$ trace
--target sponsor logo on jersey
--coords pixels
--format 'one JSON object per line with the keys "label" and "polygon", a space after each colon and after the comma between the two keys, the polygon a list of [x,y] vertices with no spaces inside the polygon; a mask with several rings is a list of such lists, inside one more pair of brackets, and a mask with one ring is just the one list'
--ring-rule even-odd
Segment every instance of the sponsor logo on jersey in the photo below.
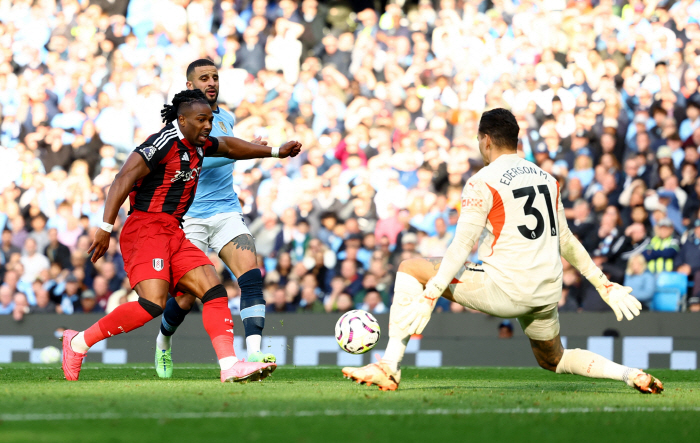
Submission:
{"label": "sponsor logo on jersey", "polygon": [[175,176],[171,179],[171,183],[176,181],[181,180],[185,182],[192,180],[196,178],[198,173],[201,168],[197,168],[192,170],[186,171],[179,171],[181,170],[176,171]]}
{"label": "sponsor logo on jersey", "polygon": [[186,152],[182,154],[181,159],[184,161],[190,161],[190,160],[189,156],[187,152]]}
{"label": "sponsor logo on jersey", "polygon": [[156,151],[156,148],[152,146],[146,146],[141,149],[142,154],[143,153],[147,160],[151,160]]}
{"label": "sponsor logo on jersey", "polygon": [[227,129],[224,123],[225,122],[219,121],[218,120],[218,124],[221,130],[226,134],[228,134]]}
{"label": "sponsor logo on jersey", "polygon": [[473,207],[482,207],[483,205],[483,199],[471,198],[463,198],[462,201],[462,208]]}
{"label": "sponsor logo on jersey", "polygon": [[161,271],[164,267],[164,260],[162,259],[156,258],[158,259],[153,259],[153,268],[157,271]]}

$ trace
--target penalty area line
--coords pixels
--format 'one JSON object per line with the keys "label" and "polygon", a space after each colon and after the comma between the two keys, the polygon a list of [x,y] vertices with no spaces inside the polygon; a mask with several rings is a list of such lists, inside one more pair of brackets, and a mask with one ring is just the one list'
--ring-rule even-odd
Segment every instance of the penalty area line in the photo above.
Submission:
{"label": "penalty area line", "polygon": [[168,419],[222,419],[300,417],[341,416],[396,416],[453,415],[460,416],[490,414],[526,415],[539,414],[562,414],[619,413],[700,412],[700,407],[605,407],[592,408],[506,408],[484,409],[432,409],[410,410],[336,410],[268,411],[264,410],[252,412],[198,412],[125,414],[108,412],[104,413],[41,414],[0,414],[0,422],[45,421],[89,420],[153,419],[157,420]]}

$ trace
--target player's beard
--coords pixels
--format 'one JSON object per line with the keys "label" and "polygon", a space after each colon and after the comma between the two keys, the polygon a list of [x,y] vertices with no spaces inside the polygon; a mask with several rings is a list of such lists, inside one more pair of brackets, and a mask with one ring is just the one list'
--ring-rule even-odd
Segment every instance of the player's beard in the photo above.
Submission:
{"label": "player's beard", "polygon": [[214,90],[216,94],[212,100],[209,100],[209,96],[207,93],[207,91],[202,91],[204,92],[208,102],[212,108],[217,105],[218,99],[218,94],[219,94],[218,90]]}

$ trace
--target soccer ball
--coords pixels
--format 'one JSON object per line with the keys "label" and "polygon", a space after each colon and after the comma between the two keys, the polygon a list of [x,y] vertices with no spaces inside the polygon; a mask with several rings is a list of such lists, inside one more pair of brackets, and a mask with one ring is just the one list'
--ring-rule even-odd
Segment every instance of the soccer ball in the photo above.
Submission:
{"label": "soccer ball", "polygon": [[40,355],[40,359],[42,363],[49,364],[53,364],[59,362],[61,358],[61,351],[57,348],[53,346],[47,346],[41,350]]}
{"label": "soccer ball", "polygon": [[376,319],[368,312],[361,310],[352,310],[342,315],[335,325],[335,337],[340,347],[345,351],[352,354],[362,354],[372,349],[378,343],[380,336],[380,328]]}

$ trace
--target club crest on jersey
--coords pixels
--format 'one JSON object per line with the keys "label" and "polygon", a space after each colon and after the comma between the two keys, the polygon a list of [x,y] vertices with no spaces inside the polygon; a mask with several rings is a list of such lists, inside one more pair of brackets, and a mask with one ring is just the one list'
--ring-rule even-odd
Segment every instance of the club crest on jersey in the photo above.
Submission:
{"label": "club crest on jersey", "polygon": [[164,261],[165,260],[157,258],[159,259],[153,259],[153,267],[155,270],[156,271],[161,271],[164,267]]}
{"label": "club crest on jersey", "polygon": [[143,148],[142,147],[141,151],[147,159],[147,160],[151,160],[156,151],[156,148],[152,146],[147,146]]}
{"label": "club crest on jersey", "polygon": [[202,157],[203,157],[203,152],[202,148],[198,146],[197,149],[196,147],[199,156]]}
{"label": "club crest on jersey", "polygon": [[225,122],[219,121],[218,124],[220,128],[223,132],[227,134],[228,133],[224,123]]}

